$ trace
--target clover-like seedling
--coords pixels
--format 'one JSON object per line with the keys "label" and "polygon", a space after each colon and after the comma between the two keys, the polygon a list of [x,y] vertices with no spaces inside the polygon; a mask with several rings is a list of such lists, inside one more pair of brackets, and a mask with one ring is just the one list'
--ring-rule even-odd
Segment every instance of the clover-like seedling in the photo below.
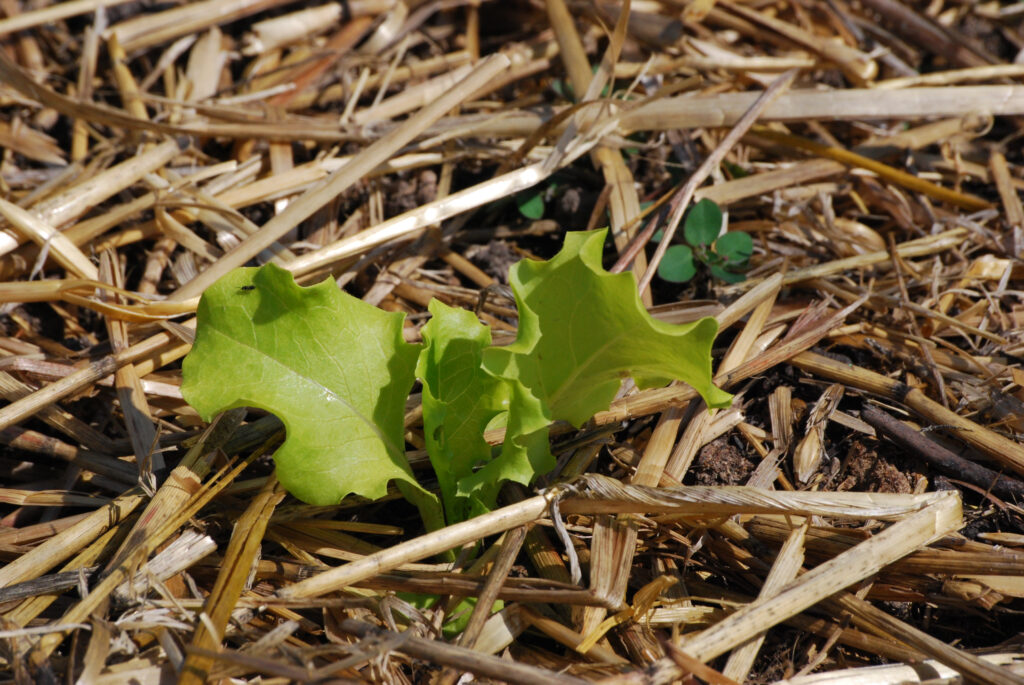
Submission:
{"label": "clover-like seedling", "polygon": [[671,245],[666,251],[658,267],[658,276],[667,282],[680,283],[689,281],[697,272],[696,260],[706,265],[713,276],[728,283],[734,283],[744,280],[743,270],[748,264],[753,248],[752,238],[745,232],[728,232],[720,235],[724,216],[719,207],[712,200],[702,199],[689,211],[684,224],[683,237],[686,244]]}
{"label": "clover-like seedling", "polygon": [[744,281],[745,277],[741,270],[746,268],[752,255],[753,243],[750,235],[744,232],[735,231],[723,234],[716,240],[713,246],[713,254],[716,260],[707,262],[711,273],[716,277],[729,283]]}

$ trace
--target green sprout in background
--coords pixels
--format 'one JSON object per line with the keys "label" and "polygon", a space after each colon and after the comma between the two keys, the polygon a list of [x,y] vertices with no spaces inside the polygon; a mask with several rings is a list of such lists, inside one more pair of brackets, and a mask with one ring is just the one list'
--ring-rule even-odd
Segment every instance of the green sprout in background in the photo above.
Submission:
{"label": "green sprout in background", "polygon": [[[657,271],[658,276],[667,282],[680,283],[687,282],[697,274],[697,262],[705,264],[713,276],[728,283],[736,283],[746,279],[743,271],[748,266],[754,243],[749,234],[740,231],[728,232],[720,235],[724,216],[715,202],[703,198],[689,212],[685,220],[683,235],[686,244],[671,245],[666,251]],[[660,240],[660,234],[655,236],[655,241]]]}
{"label": "green sprout in background", "polygon": [[545,213],[546,202],[550,196],[557,190],[557,185],[553,183],[535,187],[519,193],[515,196],[516,206],[521,215],[526,218],[534,221],[542,219]]}

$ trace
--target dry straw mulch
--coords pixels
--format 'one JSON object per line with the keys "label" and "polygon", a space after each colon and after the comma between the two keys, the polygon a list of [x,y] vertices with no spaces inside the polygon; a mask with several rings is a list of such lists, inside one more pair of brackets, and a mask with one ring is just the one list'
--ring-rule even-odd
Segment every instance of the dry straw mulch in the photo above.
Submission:
{"label": "dry straw mulch", "polygon": [[[0,224],[2,502],[0,597],[3,679],[24,682],[457,682],[460,677],[519,683],[819,682],[814,672],[850,669],[841,682],[1024,682],[1018,639],[1024,589],[1024,481],[1024,301],[1021,126],[1024,121],[1024,6],[1017,3],[871,0],[637,0],[633,3],[352,1],[317,5],[279,0],[0,2]],[[552,431],[559,468],[532,489],[506,486],[502,510],[423,536],[414,512],[398,498],[313,509],[287,497],[273,479],[270,456],[281,438],[273,418],[234,410],[205,427],[180,397],[180,360],[189,350],[198,295],[231,268],[273,258],[305,284],[327,278],[377,306],[408,313],[407,338],[416,341],[431,297],[478,310],[499,340],[515,335],[515,307],[499,286],[516,258],[553,255],[564,232],[611,223],[607,263],[631,268],[654,315],[677,323],[712,314],[722,324],[714,361],[719,384],[737,394],[732,409],[708,413],[685,385],[624,394],[580,432]],[[686,208],[705,197],[727,210],[730,229],[753,235],[756,250],[745,281],[728,286],[702,271],[686,286],[653,278],[655,228],[672,233]],[[418,406],[406,418],[409,460],[428,484]],[[526,220],[509,197],[545,187],[545,218]],[[465,627],[452,636],[440,630],[463,597],[480,598]],[[405,592],[440,596],[432,608],[416,610]],[[454,566],[436,555],[462,549]]]}

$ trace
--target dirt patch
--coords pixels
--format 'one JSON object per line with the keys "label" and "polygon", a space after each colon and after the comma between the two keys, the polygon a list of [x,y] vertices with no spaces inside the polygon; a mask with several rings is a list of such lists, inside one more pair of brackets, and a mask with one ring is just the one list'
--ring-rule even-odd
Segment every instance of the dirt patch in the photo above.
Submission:
{"label": "dirt patch", "polygon": [[695,484],[700,485],[739,485],[745,482],[756,466],[754,462],[747,457],[725,437],[720,437],[701,448],[694,463],[693,469]]}
{"label": "dirt patch", "polygon": [[851,443],[844,460],[841,473],[844,477],[837,489],[887,493],[913,493],[913,481],[910,475],[882,456],[862,441],[857,440]]}

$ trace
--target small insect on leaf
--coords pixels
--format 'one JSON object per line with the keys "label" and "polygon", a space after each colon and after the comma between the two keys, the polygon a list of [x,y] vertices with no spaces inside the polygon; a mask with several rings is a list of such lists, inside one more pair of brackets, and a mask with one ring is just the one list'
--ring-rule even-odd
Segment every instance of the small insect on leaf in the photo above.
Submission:
{"label": "small insect on leaf", "polygon": [[252,291],[256,289],[256,285],[244,285],[240,287],[239,286],[239,291],[242,292],[247,292]]}

